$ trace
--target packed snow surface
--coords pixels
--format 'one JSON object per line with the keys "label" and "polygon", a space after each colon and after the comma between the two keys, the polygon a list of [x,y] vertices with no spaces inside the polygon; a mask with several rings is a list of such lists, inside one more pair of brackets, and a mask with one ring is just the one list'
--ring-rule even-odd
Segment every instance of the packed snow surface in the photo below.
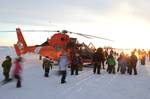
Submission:
{"label": "packed snow surface", "polygon": [[[106,73],[106,70],[102,70],[100,75],[96,74],[94,76],[92,68],[84,68],[82,72],[80,70],[79,75],[75,76],[75,75],[72,76],[71,77],[69,67],[67,73],[66,84],[61,84],[60,81],[61,78],[58,74],[57,76],[58,66],[54,66],[53,70],[51,72],[50,70],[50,75],[47,79],[43,76],[44,72],[41,65],[43,61],[39,60],[39,59],[38,55],[35,55],[30,53],[25,55],[24,56],[23,70],[22,79],[22,87],[20,88],[16,88],[16,83],[15,81],[4,85],[0,87],[0,99],[150,99],[150,63],[148,59],[146,61],[146,65],[140,65],[140,63],[139,62],[137,67],[138,73],[138,75],[127,75],[129,74],[121,75],[120,73],[116,73],[115,75]],[[6,55],[9,55],[14,59],[16,56],[14,49],[11,47],[0,47],[0,64],[2,64],[3,60],[4,60]],[[4,78],[2,74],[2,69],[0,65],[0,80],[3,80]]]}

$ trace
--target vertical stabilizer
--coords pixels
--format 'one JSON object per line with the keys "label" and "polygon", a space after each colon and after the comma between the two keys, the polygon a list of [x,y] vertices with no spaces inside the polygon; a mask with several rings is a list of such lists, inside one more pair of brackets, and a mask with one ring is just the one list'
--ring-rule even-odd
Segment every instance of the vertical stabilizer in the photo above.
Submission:
{"label": "vertical stabilizer", "polygon": [[20,28],[16,28],[17,38],[18,39],[17,44],[14,45],[17,55],[20,56],[21,54],[25,54],[27,52],[26,48],[27,50],[27,45],[25,41],[21,31]]}

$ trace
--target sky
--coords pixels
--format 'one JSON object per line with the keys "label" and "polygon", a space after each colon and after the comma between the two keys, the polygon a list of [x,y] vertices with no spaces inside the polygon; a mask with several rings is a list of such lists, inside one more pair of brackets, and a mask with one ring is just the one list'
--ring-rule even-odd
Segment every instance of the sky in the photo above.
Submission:
{"label": "sky", "polygon": [[[149,36],[150,30],[150,0],[0,0],[0,31],[10,30],[14,30],[18,27],[23,30],[28,29],[37,29],[62,30],[64,29],[75,32],[98,36],[114,40],[113,42],[99,39],[88,39],[77,35],[69,34],[72,37],[77,37],[79,42],[84,42],[87,44],[91,42],[97,47],[102,46],[110,46],[118,48],[150,48],[149,42],[150,42]],[[39,44],[43,43],[48,36],[49,38],[55,33],[34,33],[22,32],[25,38],[28,45],[32,45]],[[16,36],[16,32],[0,32],[0,46],[7,45],[12,45],[17,42]]]}

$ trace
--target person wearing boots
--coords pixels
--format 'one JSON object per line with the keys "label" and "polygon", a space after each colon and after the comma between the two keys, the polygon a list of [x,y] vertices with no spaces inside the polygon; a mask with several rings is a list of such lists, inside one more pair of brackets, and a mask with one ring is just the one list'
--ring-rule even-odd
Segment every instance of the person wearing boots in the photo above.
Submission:
{"label": "person wearing boots", "polygon": [[14,63],[14,69],[13,73],[14,77],[17,81],[16,87],[19,88],[21,87],[21,80],[22,66],[22,61],[23,61],[22,57],[18,56],[20,57],[17,57]]}
{"label": "person wearing boots", "polygon": [[77,49],[76,48],[72,48],[71,53],[71,75],[74,75],[74,71],[76,76],[77,74],[78,76],[79,64],[80,58],[79,57],[79,53],[77,53]]}
{"label": "person wearing boots", "polygon": [[10,56],[6,56],[6,60],[2,63],[3,73],[4,77],[6,78],[3,80],[7,82],[9,80],[9,76],[10,70],[12,65],[11,58]]}
{"label": "person wearing boots", "polygon": [[43,60],[43,64],[42,65],[45,72],[44,76],[47,77],[49,76],[49,70],[52,69],[52,64],[50,63],[52,63],[48,57],[47,55]]}
{"label": "person wearing boots", "polygon": [[130,76],[132,74],[132,70],[134,70],[134,75],[137,75],[137,71],[136,67],[138,59],[137,58],[137,57],[134,52],[132,52],[129,60],[128,72]]}
{"label": "person wearing boots", "polygon": [[61,80],[61,84],[62,84],[66,83],[67,69],[69,61],[68,60],[67,52],[63,52],[58,61],[59,65],[59,69],[61,76],[62,74]]}
{"label": "person wearing boots", "polygon": [[107,59],[106,64],[107,62],[108,66],[107,70],[110,75],[112,73],[115,74],[115,67],[116,63],[112,53],[111,52]]}
{"label": "person wearing boots", "polygon": [[145,49],[143,49],[140,54],[140,57],[141,65],[145,65],[146,53],[144,50]]}
{"label": "person wearing boots", "polygon": [[93,73],[95,74],[97,70],[97,74],[100,74],[101,64],[101,58],[99,53],[98,50],[94,53],[93,58],[93,65],[94,63]]}

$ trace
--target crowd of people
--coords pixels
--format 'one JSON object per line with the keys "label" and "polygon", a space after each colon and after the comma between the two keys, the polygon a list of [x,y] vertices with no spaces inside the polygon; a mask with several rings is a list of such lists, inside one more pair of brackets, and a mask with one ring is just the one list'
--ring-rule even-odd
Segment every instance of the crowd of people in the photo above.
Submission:
{"label": "crowd of people", "polygon": [[[99,48],[93,53],[91,65],[93,66],[93,74],[101,74],[101,70],[107,70],[105,71],[109,73],[107,74],[114,74],[117,72],[121,72],[119,73],[124,74],[128,73],[129,75],[133,75],[131,74],[137,75],[137,68],[136,68],[138,60],[139,59],[141,63],[141,65],[145,65],[145,61],[146,55],[148,55],[150,60],[150,50],[147,54],[143,49],[142,51],[138,50],[138,51],[136,49],[130,53],[132,55],[126,54],[123,52],[119,53],[115,52],[112,50],[104,50],[103,48]],[[79,69],[81,65],[83,65],[79,50],[75,48],[72,48],[70,53],[66,52],[68,51],[63,51],[63,52],[58,60],[59,72],[61,76],[61,84],[67,83],[66,82],[67,70],[69,66],[70,68],[70,75],[79,75]],[[19,88],[21,87],[21,79],[22,65],[21,65],[23,60],[22,57],[17,57],[13,63],[12,60],[10,56],[6,56],[6,58],[2,64],[4,79],[4,83],[14,80],[12,79],[16,79],[17,83],[16,82],[16,87]],[[43,60],[42,67],[44,71],[44,77],[49,77],[49,73],[53,66],[52,65],[52,61],[47,55]],[[13,69],[13,76],[14,77],[10,78],[10,72],[12,65],[13,64],[14,64]],[[69,57],[67,56],[70,55]],[[138,52],[138,56],[137,55]]]}
{"label": "crowd of people", "polygon": [[[130,75],[135,74],[133,75],[137,75],[137,65],[138,59],[140,60],[141,64],[141,65],[145,65],[145,59],[147,54],[149,57],[150,55],[150,54],[148,55],[144,50],[140,51],[135,50],[131,51],[131,55],[127,54],[126,54],[123,52],[119,53],[119,54],[115,51],[111,50],[109,51],[102,48],[98,48],[94,53],[92,58],[92,62],[91,64],[93,67],[93,74],[101,74],[101,69],[107,70],[105,71],[109,73],[107,74],[115,74],[117,72],[121,72],[119,73],[124,74],[128,73]],[[65,73],[60,73],[63,75],[62,78],[66,79],[66,70],[69,65],[70,69],[70,74],[73,75],[78,75],[79,69],[82,64],[83,66],[82,60],[82,56],[81,58],[80,52],[77,48],[71,50],[70,57],[71,58],[67,59],[67,52],[65,52],[65,58],[63,61],[64,55],[61,56],[59,62],[59,66],[65,68],[62,70],[65,70]],[[61,83],[67,82],[61,80]],[[63,62],[63,66],[62,65]]]}

